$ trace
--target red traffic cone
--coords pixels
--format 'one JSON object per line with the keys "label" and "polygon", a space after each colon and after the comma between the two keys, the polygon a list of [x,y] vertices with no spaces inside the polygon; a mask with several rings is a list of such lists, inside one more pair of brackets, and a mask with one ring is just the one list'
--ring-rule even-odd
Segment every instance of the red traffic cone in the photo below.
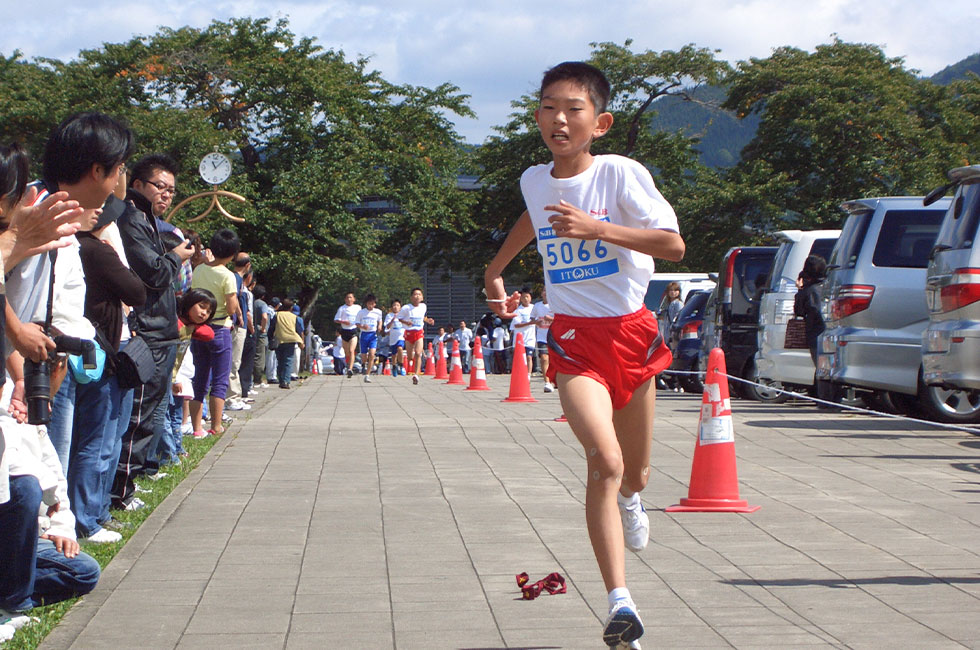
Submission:
{"label": "red traffic cone", "polygon": [[458,341],[454,339],[453,341],[451,357],[451,369],[449,373],[449,380],[446,385],[467,385],[463,377],[461,358]]}
{"label": "red traffic cone", "polygon": [[428,345],[428,350],[427,352],[425,366],[423,374],[426,376],[436,376],[436,365],[433,352],[433,345],[431,341]]}
{"label": "red traffic cone", "polygon": [[560,416],[554,419],[555,422],[560,422],[564,423],[568,421],[564,413],[563,412]]}
{"label": "red traffic cone", "polygon": [[447,366],[444,343],[441,339],[436,350],[437,358],[435,365],[435,379],[448,379],[449,375],[447,370]]}
{"label": "red traffic cone", "polygon": [[471,362],[470,381],[470,385],[464,390],[491,390],[486,381],[486,375],[481,340],[477,336],[474,340],[473,357]]}
{"label": "red traffic cone", "polygon": [[732,418],[724,353],[720,348],[713,348],[710,353],[704,385],[701,414],[699,421],[699,434],[694,453],[688,497],[681,499],[680,504],[666,508],[666,512],[729,512],[750,513],[758,510],[761,506],[751,506],[739,497]]}
{"label": "red traffic cone", "polygon": [[382,372],[383,376],[391,376],[392,374],[391,368],[390,361],[386,359]]}
{"label": "red traffic cone", "polygon": [[536,402],[539,401],[532,397],[530,390],[530,385],[525,352],[523,341],[523,337],[521,333],[516,333],[514,352],[511,373],[510,392],[508,398],[501,401],[508,402]]}

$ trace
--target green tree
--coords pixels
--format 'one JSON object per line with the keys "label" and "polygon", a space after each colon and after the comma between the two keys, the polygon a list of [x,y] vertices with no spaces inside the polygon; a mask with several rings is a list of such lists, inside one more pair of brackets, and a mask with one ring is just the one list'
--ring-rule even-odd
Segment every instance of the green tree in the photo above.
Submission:
{"label": "green tree", "polygon": [[[963,107],[968,101],[954,102],[954,92],[921,79],[905,68],[901,59],[886,57],[879,46],[832,41],[810,53],[792,47],[778,48],[770,57],[742,62],[729,78],[730,90],[725,106],[743,117],[756,112],[761,118],[757,134],[743,152],[743,159],[726,180],[743,188],[764,178],[774,179],[754,192],[757,196],[746,211],[747,225],[757,228],[836,226],[842,218],[838,206],[843,200],[861,197],[924,193],[941,181],[946,169],[965,160],[970,149],[964,141],[971,122]],[[747,206],[733,205],[734,215]]]}
{"label": "green tree", "polygon": [[[285,21],[244,18],[212,23],[206,28],[163,28],[159,33],[83,52],[70,64],[42,60],[27,65],[14,56],[0,64],[0,97],[7,98],[9,80],[18,81],[26,91],[8,107],[0,103],[4,135],[46,133],[62,116],[79,106],[102,110],[128,119],[139,137],[142,151],[165,151],[176,157],[183,169],[178,182],[183,194],[206,189],[195,173],[200,157],[214,149],[232,154],[236,172],[224,188],[242,194],[251,203],[239,213],[248,221],[236,227],[263,280],[272,289],[296,291],[308,313],[325,281],[344,274],[347,260],[362,260],[401,248],[400,241],[424,241],[432,229],[453,234],[469,228],[469,197],[457,188],[456,177],[467,157],[447,115],[472,115],[465,95],[448,83],[433,89],[387,83],[364,59],[348,61],[342,51],[324,50],[311,39],[294,37]],[[355,208],[365,199],[374,199],[385,208],[367,214]],[[227,223],[211,220],[198,223],[204,236]],[[189,206],[174,219],[179,224],[207,204]],[[38,111],[39,105],[55,107]]]}

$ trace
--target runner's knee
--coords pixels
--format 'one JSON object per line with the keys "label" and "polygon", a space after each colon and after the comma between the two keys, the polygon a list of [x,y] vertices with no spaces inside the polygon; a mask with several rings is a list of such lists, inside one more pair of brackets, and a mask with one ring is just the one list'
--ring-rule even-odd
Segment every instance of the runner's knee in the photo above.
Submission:
{"label": "runner's knee", "polygon": [[622,454],[617,450],[604,451],[593,447],[589,449],[588,468],[591,481],[613,481],[618,485],[622,479],[624,470]]}

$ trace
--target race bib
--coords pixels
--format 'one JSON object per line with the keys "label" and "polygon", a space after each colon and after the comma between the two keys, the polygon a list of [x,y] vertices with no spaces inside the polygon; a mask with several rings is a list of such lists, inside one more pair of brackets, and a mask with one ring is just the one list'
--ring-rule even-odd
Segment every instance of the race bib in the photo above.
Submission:
{"label": "race bib", "polygon": [[618,259],[612,256],[608,247],[600,240],[585,240],[558,237],[551,226],[538,229],[537,236],[546,271],[551,284],[562,284],[594,279],[617,274],[620,269]]}

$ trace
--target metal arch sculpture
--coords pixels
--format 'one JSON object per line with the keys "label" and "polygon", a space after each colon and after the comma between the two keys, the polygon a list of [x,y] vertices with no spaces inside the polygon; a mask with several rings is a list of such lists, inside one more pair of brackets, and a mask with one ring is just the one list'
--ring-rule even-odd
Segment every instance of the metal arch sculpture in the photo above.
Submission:
{"label": "metal arch sculpture", "polygon": [[191,196],[182,201],[172,209],[165,219],[168,224],[177,212],[190,202],[199,198],[211,196],[211,203],[205,211],[192,219],[187,220],[187,223],[194,223],[203,219],[215,209],[223,216],[233,222],[240,223],[244,223],[246,219],[230,214],[220,203],[219,196],[225,196],[247,204],[248,200],[240,195],[224,190],[212,189],[211,191],[199,193]]}

